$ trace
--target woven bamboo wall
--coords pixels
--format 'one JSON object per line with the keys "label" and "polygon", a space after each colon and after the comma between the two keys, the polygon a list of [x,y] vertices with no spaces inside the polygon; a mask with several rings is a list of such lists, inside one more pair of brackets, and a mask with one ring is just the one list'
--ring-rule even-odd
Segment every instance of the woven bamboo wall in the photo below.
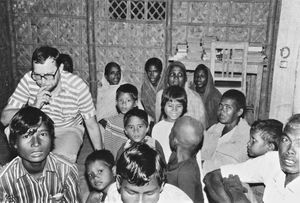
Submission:
{"label": "woven bamboo wall", "polygon": [[157,57],[164,61],[165,49],[165,29],[166,7],[166,2],[161,0],[149,1],[131,1],[109,0],[97,0],[95,6],[95,27],[96,49],[97,79],[101,80],[105,65],[109,62],[114,61],[120,64],[124,74],[124,80],[132,83],[139,87],[140,87],[143,81],[144,65],[147,59],[153,57]]}
{"label": "woven bamboo wall", "polygon": [[17,67],[16,80],[18,81],[31,67],[31,56],[35,48],[41,45],[47,44],[58,48],[60,51],[71,55],[74,61],[74,72],[80,75],[87,80],[89,75],[88,70],[87,55],[86,32],[86,13],[85,0],[12,0],[12,4],[13,23],[15,31],[16,49]]}
{"label": "woven bamboo wall", "polygon": [[10,96],[12,87],[13,86],[11,82],[12,80],[12,74],[11,70],[12,64],[11,56],[10,41],[9,27],[8,10],[8,1],[10,0],[0,0],[0,14],[1,12],[0,19],[0,99],[0,107],[1,109],[6,105],[7,99]]}

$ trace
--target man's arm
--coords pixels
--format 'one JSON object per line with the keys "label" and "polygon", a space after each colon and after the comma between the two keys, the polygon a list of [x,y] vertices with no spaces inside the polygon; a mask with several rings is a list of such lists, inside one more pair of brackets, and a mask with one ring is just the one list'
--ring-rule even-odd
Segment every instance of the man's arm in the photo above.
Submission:
{"label": "man's arm", "polygon": [[223,182],[223,178],[220,169],[218,169],[216,170],[211,172],[205,175],[204,179],[205,187],[206,192],[209,199],[210,200],[212,200],[212,202],[221,203],[231,203],[231,201],[230,196],[226,193],[225,188]]}
{"label": "man's arm", "polygon": [[104,148],[103,144],[103,140],[101,132],[95,116],[92,117],[88,119],[85,119],[85,121],[86,127],[88,132],[94,148],[96,150],[102,149]]}
{"label": "man's arm", "polygon": [[10,107],[7,105],[3,110],[1,114],[1,121],[4,126],[7,126],[12,118],[19,109],[19,108]]}

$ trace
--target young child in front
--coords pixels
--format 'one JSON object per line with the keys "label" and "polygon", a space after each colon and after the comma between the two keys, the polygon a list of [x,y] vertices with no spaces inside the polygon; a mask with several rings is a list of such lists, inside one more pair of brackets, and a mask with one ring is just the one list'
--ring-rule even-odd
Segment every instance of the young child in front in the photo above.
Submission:
{"label": "young child in front", "polygon": [[114,156],[115,158],[119,149],[122,145],[124,143],[128,140],[124,132],[124,126],[123,122],[124,116],[128,111],[136,107],[137,105],[138,96],[138,92],[137,88],[133,85],[128,83],[122,85],[117,89],[116,94],[116,107],[118,112],[119,113],[111,117],[104,119],[104,122],[101,123],[105,129],[104,134],[104,144],[105,148],[111,151]]}
{"label": "young child in front", "polygon": [[202,146],[204,128],[200,122],[193,118],[189,116],[184,116],[177,119],[174,125],[170,134],[170,148],[172,149],[172,153],[167,166],[167,182],[182,189],[193,201],[195,203],[203,203],[204,199],[202,191],[200,168],[197,162],[196,156]]}
{"label": "young child in front", "polygon": [[0,202],[26,202],[30,203],[45,202],[80,202],[78,171],[76,165],[69,162],[63,158],[51,153],[54,143],[54,123],[47,115],[38,108],[27,106],[19,110],[13,117],[9,125],[9,142],[12,148],[16,150],[18,156],[2,168],[0,175]]}
{"label": "young child in front", "polygon": [[91,189],[91,191],[86,201],[86,203],[101,203],[105,202],[106,195],[108,190],[111,185],[111,184],[115,182],[115,165],[114,158],[112,154],[109,150],[103,150],[105,149],[101,150],[97,150],[88,155],[85,162],[86,176],[88,180],[88,183]]}
{"label": "young child in front", "polygon": [[169,146],[169,135],[176,119],[177,119],[183,115],[187,112],[187,96],[185,91],[183,87],[177,86],[170,86],[163,91],[161,103],[161,110],[162,120],[155,124],[152,131],[152,137],[158,141],[161,144],[164,151],[166,160],[168,161],[171,154],[171,150]]}
{"label": "young child in front", "polygon": [[166,166],[160,155],[161,154],[144,143],[134,143],[133,145],[124,151],[118,160],[116,166],[116,183],[111,186],[108,192],[107,198],[107,202],[112,203],[135,203],[139,202],[148,203],[165,203],[169,202],[176,203],[192,203],[192,201],[183,191],[176,187],[165,182],[165,174]]}
{"label": "young child in front", "polygon": [[166,164],[163,150],[159,142],[157,141],[153,138],[147,135],[148,127],[149,127],[148,114],[143,110],[137,108],[133,108],[125,114],[124,119],[125,134],[129,139],[128,141],[121,146],[117,154],[117,160],[121,155],[124,151],[124,150],[128,148],[134,143],[138,143],[142,142],[145,143],[151,147],[159,152],[161,156]]}

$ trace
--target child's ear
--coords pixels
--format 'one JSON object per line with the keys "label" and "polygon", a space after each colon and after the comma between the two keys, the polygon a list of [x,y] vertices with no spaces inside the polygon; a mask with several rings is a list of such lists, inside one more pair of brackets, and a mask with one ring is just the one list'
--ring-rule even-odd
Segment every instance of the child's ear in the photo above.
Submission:
{"label": "child's ear", "polygon": [[118,175],[116,175],[116,185],[118,192],[120,192],[121,186],[121,177]]}
{"label": "child's ear", "polygon": [[268,143],[267,145],[268,151],[274,151],[275,150],[275,146],[274,143]]}

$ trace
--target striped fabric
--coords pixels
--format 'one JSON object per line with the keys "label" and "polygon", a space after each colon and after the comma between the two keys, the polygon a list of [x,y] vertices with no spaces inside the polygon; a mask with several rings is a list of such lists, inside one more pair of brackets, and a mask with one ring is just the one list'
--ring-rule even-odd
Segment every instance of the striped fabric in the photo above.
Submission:
{"label": "striped fabric", "polygon": [[57,202],[53,199],[65,202],[80,202],[78,171],[76,165],[72,164],[65,160],[51,153],[50,152],[42,175],[39,179],[36,179],[27,172],[22,164],[22,159],[18,156],[8,164],[1,170],[0,177],[0,202],[36,203]]}
{"label": "striped fabric", "polygon": [[119,114],[117,115],[116,115],[106,119],[107,121],[107,123],[104,134],[104,144],[105,148],[111,151],[116,159],[117,153],[120,148],[128,139],[125,134],[124,131],[124,127],[123,120],[124,116],[123,114]]}
{"label": "striped fabric", "polygon": [[[86,83],[78,76],[62,70],[61,75],[61,89],[57,95],[52,95],[49,104],[43,106],[42,111],[46,113],[54,122],[56,127],[66,127],[75,126],[82,123],[82,118],[87,119],[92,118],[95,114],[95,109],[89,89]],[[29,106],[33,104],[36,96],[40,87],[36,83],[30,76],[31,75],[31,71],[26,73],[20,81],[15,91],[9,99],[8,106],[14,108],[20,108],[28,102]]]}

